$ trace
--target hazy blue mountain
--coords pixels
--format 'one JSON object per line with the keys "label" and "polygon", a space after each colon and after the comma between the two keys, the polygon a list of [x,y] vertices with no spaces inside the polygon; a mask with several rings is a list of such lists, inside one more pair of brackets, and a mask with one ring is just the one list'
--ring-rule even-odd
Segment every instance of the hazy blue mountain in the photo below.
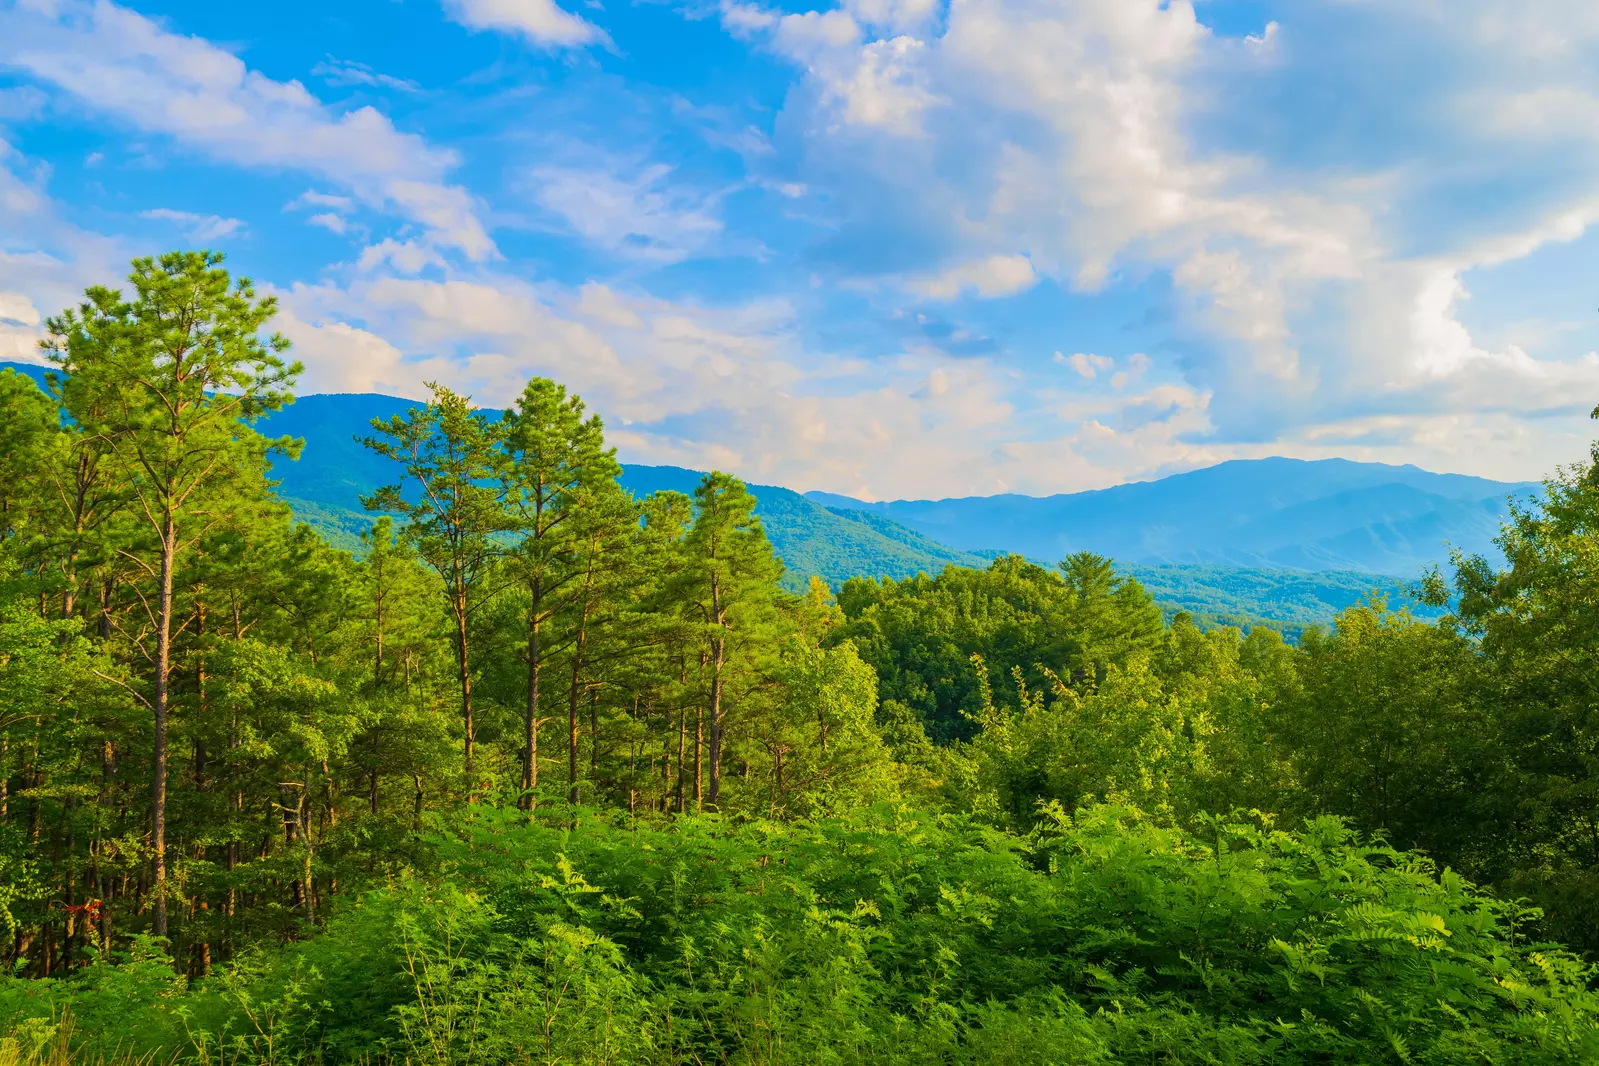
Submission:
{"label": "hazy blue mountain", "polygon": [[[1464,545],[1463,528],[1490,538],[1503,495],[1520,486],[1369,464],[1263,460],[1092,493],[1041,499],[1019,496],[872,505],[845,497],[751,484],[769,537],[789,568],[788,585],[799,590],[815,574],[836,587],[851,576],[905,578],[951,565],[981,567],[1003,552],[1015,551],[1047,564],[1081,547],[1111,556],[1148,587],[1169,614],[1186,609],[1204,622],[1250,625],[1266,621],[1293,634],[1368,596],[1375,586],[1397,603],[1405,596],[1401,581],[1372,577],[1383,568],[1351,565],[1346,560],[1380,552],[1440,555],[1445,538]],[[275,465],[281,495],[297,514],[339,546],[354,549],[371,520],[358,499],[396,476],[394,466],[359,444],[372,419],[404,412],[412,402],[376,394],[305,395],[261,425],[264,433],[302,438],[302,459]],[[666,489],[690,494],[703,474],[679,467],[626,465],[621,481],[637,496]],[[1232,557],[1268,559],[1260,544],[1274,545],[1268,564],[1240,565]],[[42,380],[42,367],[0,363]]]}
{"label": "hazy blue mountain", "polygon": [[[273,474],[280,481],[279,492],[300,519],[313,525],[338,546],[353,549],[372,518],[361,508],[360,497],[397,478],[396,465],[365,448],[358,439],[371,433],[371,419],[389,417],[411,408],[412,401],[378,394],[307,394],[261,422],[263,434],[295,436],[305,442],[300,460],[275,463]],[[814,574],[835,586],[851,576],[910,577],[921,571],[936,573],[947,565],[984,566],[988,560],[938,544],[911,530],[871,514],[840,515],[786,488],[750,485],[759,500],[758,509],[775,548],[789,568],[788,585],[801,590]],[[638,496],[665,489],[691,493],[704,474],[679,467],[626,465],[622,484]],[[43,382],[43,367],[0,363]]]}
{"label": "hazy blue mountain", "polygon": [[810,492],[806,497],[828,506],[863,510],[883,516],[958,549],[1002,549],[1051,560],[1082,549],[1141,564],[1189,564],[1321,571],[1340,570],[1411,577],[1431,563],[1446,561],[1450,547],[1489,554],[1511,495],[1527,496],[1539,488],[1535,483],[1505,483],[1461,475],[1435,474],[1417,468],[1334,460],[1310,461],[1276,458],[1226,462],[1204,470],[1097,491],[1042,497],[1006,495],[925,501],[865,502],[828,493]]}
{"label": "hazy blue mountain", "polygon": [[[777,552],[790,570],[785,583],[802,589],[812,575],[821,576],[835,587],[851,576],[906,578],[922,571],[937,573],[947,565],[986,566],[986,558],[948,548],[902,526],[867,513],[836,513],[787,488],[752,484],[748,486],[758,501],[757,511]],[[625,465],[621,483],[638,496],[665,490],[691,494],[704,473],[674,466]]]}
{"label": "hazy blue mountain", "polygon": [[[331,534],[364,527],[358,498],[395,477],[394,465],[363,447],[356,438],[370,433],[370,419],[400,413],[411,402],[384,395],[307,395],[267,420],[262,431],[299,437],[307,442],[300,461],[278,463],[273,472],[281,481],[281,494],[305,517]],[[952,561],[960,565],[984,565],[982,560],[930,541],[911,530],[901,528],[899,537],[885,534],[873,524],[884,524],[877,516],[862,516],[867,522],[848,520],[788,489],[751,484],[773,545],[789,567],[788,585],[801,589],[814,573],[836,585],[849,576],[865,574],[903,578],[924,570],[936,572]],[[622,485],[639,496],[666,489],[691,494],[703,473],[676,467],[625,465]]]}

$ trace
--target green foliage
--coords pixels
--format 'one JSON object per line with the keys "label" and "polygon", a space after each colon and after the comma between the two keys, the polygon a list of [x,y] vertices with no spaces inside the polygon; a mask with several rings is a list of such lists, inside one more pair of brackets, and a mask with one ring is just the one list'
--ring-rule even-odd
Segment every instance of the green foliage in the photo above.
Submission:
{"label": "green foliage", "polygon": [[1117,578],[1107,561],[1085,553],[1068,560],[1057,574],[1017,556],[1001,557],[983,571],[948,568],[937,578],[920,577],[902,582],[853,579],[841,588],[838,601],[848,620],[838,637],[853,641],[864,659],[878,671],[883,698],[898,701],[915,710],[931,736],[947,739],[971,734],[962,712],[975,713],[981,701],[970,664],[971,655],[980,654],[999,677],[1020,668],[1032,688],[1047,684],[1042,666],[1062,672],[1071,680],[1101,677],[1110,667],[1125,665],[1132,656],[1153,649],[1161,634],[1160,612],[1138,582]]}
{"label": "green foliage", "polygon": [[1498,543],[1510,566],[1498,573],[1481,557],[1457,561],[1458,617],[1452,620],[1481,645],[1480,669],[1471,692],[1485,709],[1489,732],[1489,825],[1498,846],[1479,863],[1480,874],[1510,893],[1529,896],[1549,910],[1551,930],[1591,951],[1599,951],[1599,692],[1595,678],[1599,614],[1594,561],[1599,548],[1599,444],[1590,463],[1564,470],[1549,481],[1539,508],[1516,508]]}
{"label": "green foliage", "polygon": [[1124,569],[1146,587],[1170,617],[1186,612],[1206,628],[1229,626],[1246,630],[1262,627],[1274,629],[1297,642],[1309,628],[1331,625],[1343,611],[1367,603],[1375,592],[1394,604],[1408,604],[1418,617],[1436,618],[1444,612],[1418,602],[1415,584],[1371,573],[1344,571],[1295,571],[1213,566],[1132,565]]}
{"label": "green foliage", "polygon": [[1154,827],[1133,808],[1089,806],[1072,815],[1050,806],[1037,833],[1007,838],[965,818],[927,818],[892,806],[813,824],[685,820],[668,827],[618,827],[588,813],[576,829],[530,824],[516,813],[481,809],[435,840],[435,873],[369,893],[310,942],[258,957],[183,991],[164,968],[144,962],[91,968],[70,982],[0,982],[0,997],[25,997],[31,1017],[96,1017],[94,1050],[131,1034],[100,1012],[118,995],[176,1033],[186,1061],[478,1063],[1058,1063],[1582,1063],[1599,1053],[1599,1000],[1587,985],[1593,974],[1564,953],[1514,937],[1525,915],[1426,863],[1321,818],[1294,834],[1254,821],[1210,820],[1196,833]]}
{"label": "green foliage", "polygon": [[[790,586],[749,487],[725,473],[640,498],[624,490],[601,423],[559,385],[539,378],[497,419],[441,387],[427,406],[376,423],[366,446],[397,478],[369,499],[385,515],[347,527],[341,544],[291,520],[269,484],[259,417],[289,400],[282,338],[260,336],[271,307],[200,252],[135,263],[133,300],[103,289],[51,324],[57,372],[48,397],[0,373],[0,1033],[0,1063],[114,1059],[205,1064],[562,1063],[1582,1063],[1599,1058],[1598,973],[1545,938],[1599,951],[1599,728],[1594,725],[1599,463],[1564,473],[1504,531],[1505,572],[1474,558],[1426,583],[1432,619],[1362,601],[1290,645],[1277,633],[1168,620],[1144,584],[1088,552],[1049,568],[1015,556],[908,578]],[[895,533],[884,519],[832,516],[880,539]]]}

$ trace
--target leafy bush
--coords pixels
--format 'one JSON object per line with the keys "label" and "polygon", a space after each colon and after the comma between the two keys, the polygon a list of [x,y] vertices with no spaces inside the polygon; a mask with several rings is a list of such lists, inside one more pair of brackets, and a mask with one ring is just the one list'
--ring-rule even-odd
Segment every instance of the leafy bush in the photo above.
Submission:
{"label": "leafy bush", "polygon": [[152,1006],[108,1016],[103,972],[69,983],[7,981],[0,990],[13,1019],[20,988],[49,989],[49,1010],[96,1018],[94,1050],[134,1046],[153,1016],[182,1021],[192,1061],[355,1063],[1172,1063],[1176,1064],[1583,1063],[1599,1055],[1599,1000],[1589,986],[1594,973],[1560,950],[1522,942],[1517,929],[1530,916],[1417,857],[1361,837],[1330,817],[1289,833],[1257,820],[1215,820],[1197,835],[1156,825],[1132,807],[1047,808],[1030,837],[1003,834],[967,819],[882,807],[849,819],[790,825],[687,819],[665,827],[625,828],[585,816],[579,832],[487,808],[436,841],[437,871],[366,895],[313,940],[257,955],[181,994],[148,973],[121,993]]}

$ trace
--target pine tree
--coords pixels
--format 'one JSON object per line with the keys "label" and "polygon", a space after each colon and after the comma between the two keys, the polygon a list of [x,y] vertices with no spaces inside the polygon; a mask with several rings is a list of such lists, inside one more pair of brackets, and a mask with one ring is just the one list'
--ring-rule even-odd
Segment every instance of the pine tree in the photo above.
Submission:
{"label": "pine tree", "polygon": [[[564,632],[569,671],[567,700],[568,802],[579,803],[581,772],[579,762],[582,699],[588,694],[593,667],[626,651],[631,645],[615,626],[631,597],[630,581],[635,560],[640,513],[633,499],[612,479],[597,478],[572,494],[571,557],[574,572],[571,591],[560,620]],[[591,751],[597,742],[596,729],[590,728]],[[617,640],[625,641],[618,649]]]}
{"label": "pine tree", "polygon": [[757,501],[739,479],[715,471],[705,477],[694,492],[695,520],[682,542],[684,572],[678,587],[682,607],[701,629],[708,685],[706,711],[709,721],[709,782],[704,804],[717,811],[721,800],[723,750],[726,728],[728,672],[755,644],[763,627],[769,623],[784,565],[774,555],[755,511]]}
{"label": "pine tree", "polygon": [[287,390],[301,368],[281,358],[290,345],[281,335],[260,336],[277,309],[273,298],[258,299],[247,278],[234,284],[214,252],[176,252],[133,261],[133,299],[106,287],[90,288],[82,305],[47,321],[46,353],[69,383],[62,391],[67,413],[82,432],[119,459],[133,507],[155,539],[155,559],[136,560],[155,589],[141,600],[153,637],[153,648],[145,647],[150,673],[148,689],[133,690],[153,714],[152,826],[154,929],[159,936],[167,933],[166,811],[168,759],[167,743],[176,581],[185,558],[205,534],[227,520],[237,492],[260,493],[269,450],[292,451],[291,441],[269,441],[250,428],[255,420],[293,399]]}
{"label": "pine tree", "polygon": [[525,649],[527,684],[523,717],[521,807],[533,809],[538,778],[541,684],[550,648],[545,626],[575,597],[588,594],[583,585],[590,555],[583,550],[582,507],[592,506],[607,483],[613,486],[621,471],[613,450],[605,448],[602,423],[597,415],[585,419],[583,402],[549,379],[535,378],[526,385],[515,410],[507,413],[504,421],[506,497],[519,542],[507,558],[508,567],[527,597]]}
{"label": "pine tree", "polygon": [[512,526],[504,505],[502,427],[471,407],[470,398],[430,382],[431,401],[402,415],[372,421],[376,435],[362,439],[364,446],[404,466],[403,480],[383,487],[361,500],[368,509],[402,515],[407,521],[403,534],[442,579],[452,620],[462,723],[464,767],[470,793],[476,794],[474,751],[472,617],[488,591],[484,585],[503,549],[499,536]]}
{"label": "pine tree", "polygon": [[54,465],[62,433],[54,406],[29,378],[10,369],[0,370],[0,543],[6,542],[38,525],[38,512],[43,508],[43,479]]}

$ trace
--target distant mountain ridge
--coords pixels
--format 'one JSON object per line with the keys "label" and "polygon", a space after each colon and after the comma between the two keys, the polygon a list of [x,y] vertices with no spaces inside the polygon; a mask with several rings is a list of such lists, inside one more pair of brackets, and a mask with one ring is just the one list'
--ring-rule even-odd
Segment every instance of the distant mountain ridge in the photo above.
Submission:
{"label": "distant mountain ridge", "polygon": [[[787,585],[798,590],[815,574],[835,588],[853,576],[908,578],[949,566],[986,567],[998,554],[1017,552],[1047,565],[1073,551],[1087,549],[1115,558],[1123,571],[1141,580],[1169,613],[1186,609],[1207,621],[1244,625],[1267,622],[1293,634],[1378,591],[1399,602],[1420,567],[1387,570],[1344,562],[1358,553],[1326,547],[1327,531],[1316,524],[1342,514],[1329,536],[1350,539],[1372,525],[1371,508],[1382,503],[1384,522],[1406,512],[1416,544],[1440,560],[1447,535],[1463,548],[1490,547],[1500,505],[1483,505],[1523,486],[1372,464],[1264,460],[1234,463],[1156,481],[1087,493],[1041,498],[1014,495],[951,500],[869,503],[838,495],[751,484],[767,534],[788,568]],[[370,421],[406,411],[414,402],[381,394],[311,394],[264,420],[262,432],[304,439],[302,459],[275,465],[280,494],[298,516],[342,547],[354,549],[371,520],[359,498],[397,477],[394,464],[365,448],[357,438],[371,434]],[[665,489],[690,493],[704,474],[680,467],[627,464],[621,483],[638,496]],[[1299,553],[1278,552],[1271,563],[1239,564],[1232,557],[1265,558],[1246,545],[1271,541],[1273,528],[1299,532]],[[42,381],[43,367],[0,363]],[[1246,548],[1225,552],[1214,545],[1229,536]],[[1231,506],[1242,522],[1206,510]],[[1303,475],[1285,478],[1281,472],[1309,470],[1326,481]],[[1439,535],[1426,542],[1428,521]]]}
{"label": "distant mountain ridge", "polygon": [[818,503],[877,514],[958,549],[1001,549],[1054,560],[1075,551],[1090,550],[1127,562],[1149,565],[1207,565],[1317,571],[1344,570],[1411,578],[1430,565],[1446,562],[1451,547],[1470,553],[1497,554],[1493,543],[1512,497],[1535,494],[1538,483],[1506,483],[1457,474],[1436,474],[1413,467],[1332,460],[1269,459],[1231,461],[1193,472],[1101,490],[1044,497],[1014,495],[873,503],[825,492],[805,494]]}

